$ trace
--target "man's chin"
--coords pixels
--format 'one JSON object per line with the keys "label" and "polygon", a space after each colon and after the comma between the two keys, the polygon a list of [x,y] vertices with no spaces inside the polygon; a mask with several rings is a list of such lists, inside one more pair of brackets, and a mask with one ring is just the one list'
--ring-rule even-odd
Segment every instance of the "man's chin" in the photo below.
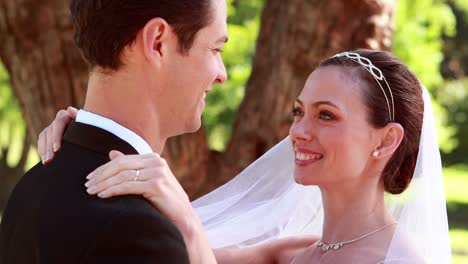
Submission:
{"label": "man's chin", "polygon": [[198,131],[201,127],[201,121],[197,121],[199,122],[186,123],[184,127],[183,127],[171,136],[172,137],[180,136],[181,135],[194,133]]}
{"label": "man's chin", "polygon": [[201,123],[201,118],[196,119],[198,120],[194,120],[189,124],[188,124],[186,128],[186,132],[184,133],[194,133],[198,131],[201,127],[202,121]]}

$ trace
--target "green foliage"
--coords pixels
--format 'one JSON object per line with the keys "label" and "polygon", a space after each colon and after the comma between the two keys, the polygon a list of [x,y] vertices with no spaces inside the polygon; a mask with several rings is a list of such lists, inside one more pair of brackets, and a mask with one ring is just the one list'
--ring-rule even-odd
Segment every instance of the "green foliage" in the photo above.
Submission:
{"label": "green foliage", "polygon": [[[8,123],[14,123],[19,119],[21,119],[21,114],[19,111],[19,107],[10,87],[10,83],[8,75],[2,64],[0,64],[0,116],[1,124]],[[17,127],[21,124],[16,123]]]}
{"label": "green foliage", "polygon": [[435,90],[435,95],[445,112],[445,119],[447,124],[450,124],[449,128],[452,132],[450,140],[453,142],[453,146],[448,149],[441,148],[444,154],[444,159],[446,163],[468,163],[467,157],[468,145],[468,106],[466,103],[468,100],[468,77],[457,80],[447,81],[440,89]]}
{"label": "green foliage", "polygon": [[[468,263],[468,257],[467,255],[453,254],[452,257],[452,264],[464,264]],[[453,239],[454,235],[458,240],[464,239],[464,241],[466,241],[466,237],[462,237],[458,238],[459,236],[458,234],[452,235],[452,231],[451,230],[450,235],[451,239]],[[467,231],[466,233],[468,233]]]}
{"label": "green foliage", "polygon": [[[24,135],[24,122],[22,122],[22,117],[16,99],[12,93],[8,76],[5,69],[0,64],[0,147],[7,146],[13,148],[17,148],[16,144]],[[11,161],[11,154],[8,158],[9,161]],[[10,139],[15,138],[15,141]]]}
{"label": "green foliage", "polygon": [[466,186],[468,186],[468,166],[459,165],[447,167],[443,169],[444,181],[444,185],[446,196],[447,203],[463,203],[468,204],[468,192],[466,192]]}
{"label": "green foliage", "polygon": [[450,122],[449,117],[449,113],[447,109],[440,105],[440,103],[432,98],[432,105],[435,118],[435,124],[437,133],[437,137],[440,150],[444,153],[451,153],[454,149],[458,147],[458,141],[456,137],[457,131],[457,127]]}
{"label": "green foliage", "polygon": [[450,0],[449,2],[451,3],[459,9],[464,11],[465,13],[465,19],[467,23],[468,21],[468,1],[464,0]]}
{"label": "green foliage", "polygon": [[222,56],[228,73],[228,79],[224,84],[215,86],[213,90],[208,94],[207,101],[208,103],[204,112],[203,119],[204,126],[207,132],[209,147],[216,150],[222,151],[231,135],[232,127],[237,110],[244,96],[245,87],[251,71],[251,64],[255,49],[255,44],[259,28],[259,23],[260,9],[263,5],[263,0],[247,1],[232,1],[228,1],[229,6],[228,13],[228,25],[229,41],[225,46]]}
{"label": "green foliage", "polygon": [[[455,4],[468,8],[466,1],[420,0],[400,0],[397,5],[396,28],[394,35],[394,48],[393,52],[408,65],[410,69],[414,72],[433,95],[433,105],[438,135],[439,144],[443,153],[450,153],[458,147],[460,139],[458,129],[460,122],[455,122],[450,108],[452,103],[458,103],[456,96],[452,101],[448,100],[451,94],[450,92],[440,92],[445,89],[444,84],[444,80],[441,73],[441,64],[444,58],[443,48],[444,42],[444,38],[456,35],[456,19],[450,4],[456,2]],[[467,88],[459,87],[461,91]]]}
{"label": "green foliage", "polygon": [[[22,148],[23,140],[26,135],[25,133],[26,128],[20,108],[11,88],[8,75],[2,64],[0,62],[0,148],[7,147],[9,148],[9,154],[7,158],[8,166],[14,167],[20,158]],[[28,161],[25,170],[31,167],[39,160],[34,149],[30,149],[28,157]],[[0,159],[6,157],[2,157],[0,151]]]}
{"label": "green foliage", "polygon": [[397,5],[396,18],[396,26],[394,36],[394,47],[393,51],[400,59],[406,63],[409,67],[419,78],[424,85],[430,90],[437,86],[442,84],[443,80],[439,68],[443,58],[442,48],[444,35],[451,36],[455,34],[455,17],[447,1],[433,0],[399,0]]}
{"label": "green foliage", "polygon": [[247,22],[254,20],[256,20],[264,4],[264,0],[251,0],[247,1],[243,0],[228,0],[228,24],[242,25]]}

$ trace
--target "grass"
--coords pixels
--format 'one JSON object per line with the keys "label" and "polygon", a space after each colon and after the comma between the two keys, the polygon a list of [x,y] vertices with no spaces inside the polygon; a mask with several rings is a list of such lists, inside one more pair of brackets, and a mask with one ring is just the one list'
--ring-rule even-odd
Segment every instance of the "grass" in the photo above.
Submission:
{"label": "grass", "polygon": [[466,189],[464,189],[468,187],[468,166],[456,166],[452,167],[444,168],[444,181],[447,203],[468,203],[468,193]]}
{"label": "grass", "polygon": [[453,255],[453,264],[459,264],[468,263],[468,191],[464,188],[468,188],[468,166],[455,166],[453,167],[444,168],[444,183],[447,202],[447,206],[450,230],[450,236]]}
{"label": "grass", "polygon": [[456,255],[455,254],[452,258],[453,264],[464,264],[468,263],[468,256]]}

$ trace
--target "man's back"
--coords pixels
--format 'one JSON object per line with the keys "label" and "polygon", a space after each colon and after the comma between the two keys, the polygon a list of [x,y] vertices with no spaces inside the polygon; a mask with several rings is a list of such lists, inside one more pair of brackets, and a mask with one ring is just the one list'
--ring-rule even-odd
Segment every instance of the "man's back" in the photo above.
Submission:
{"label": "man's back", "polygon": [[107,154],[110,149],[117,149],[127,154],[136,153],[128,144],[109,133],[94,127],[73,122],[64,137],[65,142],[53,161],[46,166],[38,164],[23,177],[13,192],[3,216],[0,232],[0,263],[136,263],[188,263],[188,258],[183,239],[176,227],[140,196],[124,196],[104,200],[87,194],[84,184],[86,175],[109,160]]}

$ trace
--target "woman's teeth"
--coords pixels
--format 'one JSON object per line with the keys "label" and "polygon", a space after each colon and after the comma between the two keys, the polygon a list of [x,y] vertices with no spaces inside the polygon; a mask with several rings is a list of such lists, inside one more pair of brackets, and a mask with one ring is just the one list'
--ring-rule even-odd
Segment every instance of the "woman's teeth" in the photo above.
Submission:
{"label": "woman's teeth", "polygon": [[318,154],[310,154],[300,153],[296,153],[295,156],[296,159],[299,160],[318,160],[322,158],[322,155]]}

